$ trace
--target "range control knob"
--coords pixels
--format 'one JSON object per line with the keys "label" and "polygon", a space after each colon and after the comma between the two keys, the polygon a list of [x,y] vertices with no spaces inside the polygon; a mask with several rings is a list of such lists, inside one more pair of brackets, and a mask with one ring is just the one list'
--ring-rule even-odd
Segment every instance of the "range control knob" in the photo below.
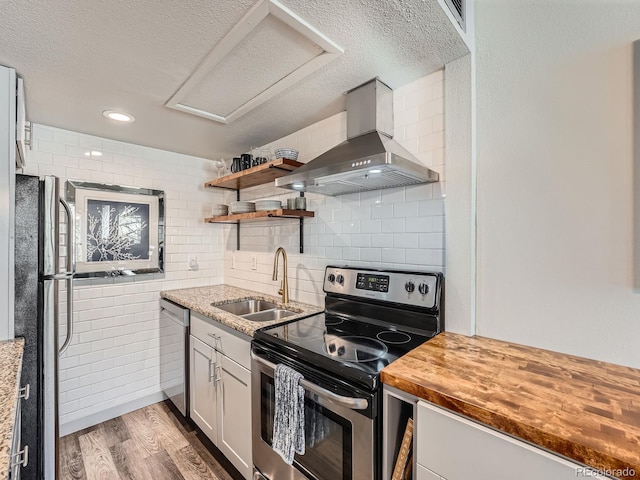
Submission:
{"label": "range control knob", "polygon": [[423,295],[427,294],[429,292],[429,288],[428,284],[422,283],[418,286],[419,293]]}
{"label": "range control knob", "polygon": [[415,285],[412,281],[408,281],[405,285],[405,289],[408,293],[412,293],[415,289]]}
{"label": "range control knob", "polygon": [[336,278],[334,274],[329,274],[328,279],[329,282],[334,283]]}
{"label": "range control knob", "polygon": [[336,347],[335,343],[331,343],[328,345],[328,349],[329,353],[334,353],[336,351]]}
{"label": "range control knob", "polygon": [[338,356],[343,356],[345,353],[345,347],[343,346],[339,346],[337,352]]}
{"label": "range control knob", "polygon": [[344,283],[344,276],[340,274],[339,274],[336,279],[339,284],[343,285]]}

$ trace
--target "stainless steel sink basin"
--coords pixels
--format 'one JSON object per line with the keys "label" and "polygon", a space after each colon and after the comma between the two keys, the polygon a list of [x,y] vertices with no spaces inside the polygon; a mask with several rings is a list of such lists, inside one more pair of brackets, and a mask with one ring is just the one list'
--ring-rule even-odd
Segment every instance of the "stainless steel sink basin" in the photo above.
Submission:
{"label": "stainless steel sink basin", "polygon": [[223,304],[211,304],[215,307],[235,315],[241,316],[278,308],[276,304],[262,300],[255,300],[251,299],[251,300],[236,301]]}
{"label": "stainless steel sink basin", "polygon": [[296,314],[296,312],[291,311],[283,309],[273,309],[260,312],[250,314],[242,315],[244,319],[256,322],[263,322],[282,319]]}

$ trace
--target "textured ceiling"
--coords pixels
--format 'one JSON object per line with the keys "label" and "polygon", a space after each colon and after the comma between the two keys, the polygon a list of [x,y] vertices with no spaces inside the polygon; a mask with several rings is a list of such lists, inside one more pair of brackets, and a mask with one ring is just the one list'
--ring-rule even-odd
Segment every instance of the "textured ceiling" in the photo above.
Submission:
{"label": "textured ceiling", "polygon": [[[254,4],[254,0],[183,0],[179,2],[164,0],[109,1],[93,0],[3,0],[0,21],[0,64],[14,67],[25,80],[28,119],[35,122],[95,135],[207,158],[232,155],[283,136],[344,109],[344,92],[377,75],[394,89],[433,71],[466,53],[466,48],[436,0],[328,0],[313,2],[306,0],[281,0],[283,4],[343,48],[344,54],[318,71],[229,125],[225,125],[167,108],[165,104],[211,50]],[[215,79],[215,90],[210,98],[227,102],[226,108],[261,82],[248,82],[254,76],[264,75],[268,84],[267,65],[247,51],[245,59],[228,65],[234,80]],[[127,111],[136,117],[136,122],[128,125],[117,125],[104,119],[101,112],[106,109]],[[281,60],[286,64],[299,62],[309,50],[308,44],[296,52],[297,57]],[[228,96],[220,96],[220,88],[228,88]],[[197,95],[206,98],[203,84]],[[288,40],[274,36],[274,43]]]}

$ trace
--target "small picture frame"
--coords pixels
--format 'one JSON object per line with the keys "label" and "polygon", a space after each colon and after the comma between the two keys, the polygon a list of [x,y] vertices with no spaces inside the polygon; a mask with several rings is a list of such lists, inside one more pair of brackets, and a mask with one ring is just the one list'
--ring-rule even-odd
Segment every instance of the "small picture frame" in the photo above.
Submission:
{"label": "small picture frame", "polygon": [[71,208],[74,221],[74,244],[76,278],[124,276],[159,273],[163,272],[165,219],[164,192],[159,190],[68,180],[66,184],[66,198]]}

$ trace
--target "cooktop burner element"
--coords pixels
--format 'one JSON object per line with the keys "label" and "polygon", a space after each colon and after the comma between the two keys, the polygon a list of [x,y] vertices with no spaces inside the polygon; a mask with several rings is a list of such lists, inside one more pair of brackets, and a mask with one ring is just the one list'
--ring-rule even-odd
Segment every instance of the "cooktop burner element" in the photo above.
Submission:
{"label": "cooktop burner element", "polygon": [[326,353],[341,360],[358,363],[378,360],[387,354],[387,348],[382,342],[372,339],[366,337],[326,335],[324,348]]}
{"label": "cooktop burner element", "polygon": [[335,326],[340,324],[344,322],[344,319],[339,317],[334,317],[332,318],[330,317],[325,319],[325,325],[330,326]]}
{"label": "cooktop burner element", "polygon": [[391,344],[395,344],[399,345],[407,343],[411,341],[411,336],[407,333],[395,331],[385,331],[378,333],[376,337],[380,340],[386,343]]}

